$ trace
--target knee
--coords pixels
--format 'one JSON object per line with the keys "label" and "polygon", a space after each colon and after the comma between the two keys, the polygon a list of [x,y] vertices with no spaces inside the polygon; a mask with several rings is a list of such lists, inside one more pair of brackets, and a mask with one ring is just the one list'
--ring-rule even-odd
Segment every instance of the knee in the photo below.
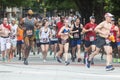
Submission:
{"label": "knee", "polygon": [[63,53],[62,49],[61,51],[60,49],[59,53]]}

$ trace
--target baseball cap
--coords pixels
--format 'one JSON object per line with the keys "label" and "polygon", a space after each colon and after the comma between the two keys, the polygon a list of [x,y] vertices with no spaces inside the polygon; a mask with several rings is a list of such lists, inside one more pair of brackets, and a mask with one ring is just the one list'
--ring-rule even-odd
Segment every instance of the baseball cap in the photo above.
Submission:
{"label": "baseball cap", "polygon": [[110,13],[105,13],[104,17],[112,17],[115,16]]}
{"label": "baseball cap", "polygon": [[95,16],[90,16],[90,19],[95,19]]}

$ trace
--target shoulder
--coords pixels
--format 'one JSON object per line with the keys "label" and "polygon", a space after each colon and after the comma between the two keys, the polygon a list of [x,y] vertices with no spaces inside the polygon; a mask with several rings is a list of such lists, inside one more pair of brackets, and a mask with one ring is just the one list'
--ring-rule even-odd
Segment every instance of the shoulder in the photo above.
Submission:
{"label": "shoulder", "polygon": [[107,21],[104,21],[102,22],[98,25],[102,24],[102,25],[107,23],[105,22]]}
{"label": "shoulder", "polygon": [[88,28],[90,24],[91,23],[86,23],[88,24],[85,24],[84,28]]}
{"label": "shoulder", "polygon": [[83,27],[83,24],[80,24],[80,27]]}
{"label": "shoulder", "polygon": [[65,29],[65,26],[64,26],[60,29]]}
{"label": "shoulder", "polygon": [[104,27],[104,26],[106,23],[106,21],[104,21],[100,23],[99,22],[98,26]]}

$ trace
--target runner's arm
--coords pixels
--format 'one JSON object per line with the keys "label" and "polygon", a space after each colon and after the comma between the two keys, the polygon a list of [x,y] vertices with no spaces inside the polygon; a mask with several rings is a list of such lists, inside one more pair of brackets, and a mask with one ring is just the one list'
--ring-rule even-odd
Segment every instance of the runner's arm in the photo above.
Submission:
{"label": "runner's arm", "polygon": [[62,27],[59,32],[58,35],[64,35],[64,33],[62,33],[64,28],[65,27]]}
{"label": "runner's arm", "polygon": [[100,34],[104,34],[101,30],[102,27],[103,29],[103,23],[100,23],[99,26],[98,24],[94,30],[95,32]]}

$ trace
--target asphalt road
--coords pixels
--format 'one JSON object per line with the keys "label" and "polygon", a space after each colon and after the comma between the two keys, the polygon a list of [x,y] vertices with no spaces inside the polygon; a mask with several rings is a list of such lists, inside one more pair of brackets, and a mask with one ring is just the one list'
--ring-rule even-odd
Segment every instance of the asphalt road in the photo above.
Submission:
{"label": "asphalt road", "polygon": [[[71,64],[67,66],[66,67],[63,61],[63,63],[59,63],[53,58],[53,54],[52,56],[48,55],[47,60],[48,61],[44,63],[42,59],[41,55],[35,55],[31,54],[29,60],[29,65],[23,65],[23,61],[19,61],[18,58],[18,56],[14,58],[11,62],[5,62],[3,63],[0,58],[0,80],[120,80],[120,63],[114,63],[113,65],[115,66],[115,70],[111,71],[106,71],[105,68],[105,60],[101,60],[100,59],[100,55],[99,55],[94,58],[95,64],[90,67],[92,68],[88,69],[81,61],[80,63],[76,62],[71,62]],[[104,58],[105,59],[105,55]]]}

